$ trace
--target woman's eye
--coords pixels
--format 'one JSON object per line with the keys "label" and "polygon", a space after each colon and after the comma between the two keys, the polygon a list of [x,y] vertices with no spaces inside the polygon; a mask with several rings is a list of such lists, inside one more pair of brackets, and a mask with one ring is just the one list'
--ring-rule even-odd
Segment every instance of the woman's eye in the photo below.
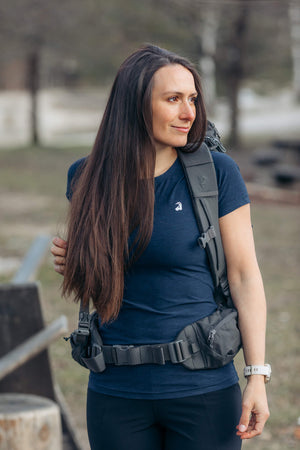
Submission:
{"label": "woman's eye", "polygon": [[[180,99],[179,98],[178,96],[172,96],[168,98],[168,101],[171,102],[176,102]],[[190,103],[195,104],[197,101],[197,97],[191,97],[189,100]]]}

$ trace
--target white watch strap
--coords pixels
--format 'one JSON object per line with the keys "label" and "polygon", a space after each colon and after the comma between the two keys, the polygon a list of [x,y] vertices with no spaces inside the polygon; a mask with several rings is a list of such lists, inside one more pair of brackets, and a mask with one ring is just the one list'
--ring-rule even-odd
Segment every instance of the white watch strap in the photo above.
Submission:
{"label": "white watch strap", "polygon": [[244,370],[244,376],[247,377],[251,375],[263,375],[266,377],[266,381],[268,381],[270,379],[271,373],[271,366],[268,364],[264,364],[266,365],[250,365],[245,367]]}

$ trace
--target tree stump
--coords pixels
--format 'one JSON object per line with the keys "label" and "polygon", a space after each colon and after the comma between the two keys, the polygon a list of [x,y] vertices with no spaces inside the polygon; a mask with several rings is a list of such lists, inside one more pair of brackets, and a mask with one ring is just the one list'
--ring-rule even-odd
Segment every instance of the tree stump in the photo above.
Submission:
{"label": "tree stump", "polygon": [[8,394],[0,394],[0,450],[62,450],[62,439],[60,417],[60,412],[58,406],[51,400],[39,396],[10,393]]}

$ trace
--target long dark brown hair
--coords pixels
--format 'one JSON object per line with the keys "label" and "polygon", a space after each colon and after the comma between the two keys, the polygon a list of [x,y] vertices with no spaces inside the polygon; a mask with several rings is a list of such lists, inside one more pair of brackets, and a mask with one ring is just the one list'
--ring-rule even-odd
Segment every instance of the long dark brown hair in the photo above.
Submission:
{"label": "long dark brown hair", "polygon": [[[153,77],[157,70],[167,65],[180,64],[192,73],[198,95],[196,106],[196,117],[188,136],[189,152],[199,146],[204,137],[206,128],[206,116],[199,74],[188,60],[168,51],[152,45],[146,45],[127,58],[121,66],[114,81],[104,114],[97,135],[94,146],[73,186],[73,194],[68,215],[67,236],[68,246],[63,285],[63,295],[75,294],[75,302],[82,298],[85,304],[91,299],[103,323],[114,320],[118,315],[122,302],[124,286],[124,274],[132,262],[144,251],[151,237],[153,225],[155,150],[152,129],[152,114],[151,101]],[[129,237],[134,231],[135,238],[129,247]]]}

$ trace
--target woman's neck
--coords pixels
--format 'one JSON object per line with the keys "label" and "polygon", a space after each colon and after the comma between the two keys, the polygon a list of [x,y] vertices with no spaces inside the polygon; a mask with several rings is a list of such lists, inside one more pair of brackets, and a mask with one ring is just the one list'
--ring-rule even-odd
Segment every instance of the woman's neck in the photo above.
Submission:
{"label": "woman's neck", "polygon": [[162,150],[157,150],[156,153],[155,169],[154,176],[156,177],[161,175],[165,172],[170,168],[177,158],[177,151],[173,148],[170,147]]}

